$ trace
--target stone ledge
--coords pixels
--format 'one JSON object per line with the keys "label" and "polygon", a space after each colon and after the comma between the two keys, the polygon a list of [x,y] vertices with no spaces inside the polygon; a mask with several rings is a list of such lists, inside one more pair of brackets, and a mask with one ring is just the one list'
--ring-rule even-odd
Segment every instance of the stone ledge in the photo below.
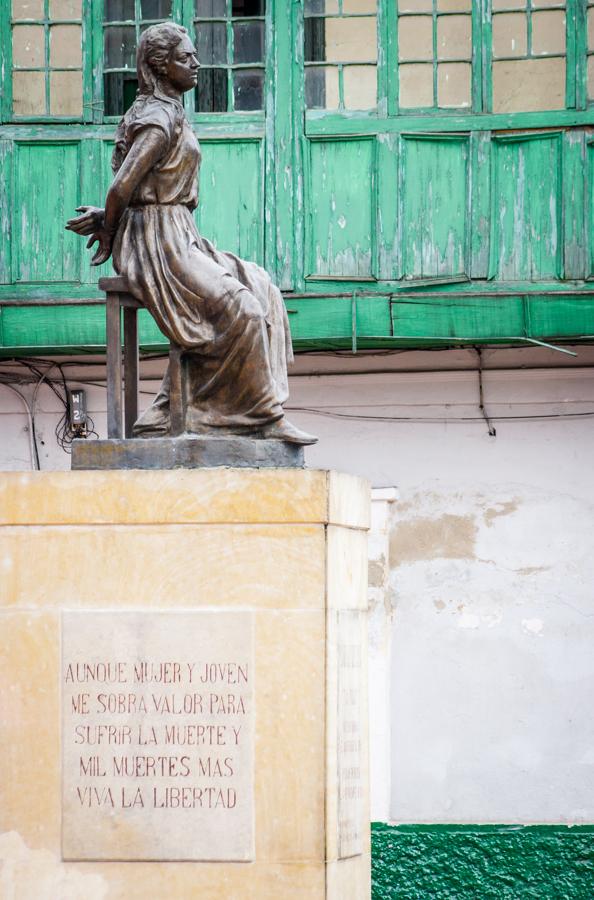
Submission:
{"label": "stone ledge", "polygon": [[86,440],[74,440],[72,448],[72,470],[151,469],[186,469],[224,467],[239,468],[302,468],[305,464],[303,447],[282,441],[254,439],[239,436],[227,437],[208,437],[190,435],[173,438]]}

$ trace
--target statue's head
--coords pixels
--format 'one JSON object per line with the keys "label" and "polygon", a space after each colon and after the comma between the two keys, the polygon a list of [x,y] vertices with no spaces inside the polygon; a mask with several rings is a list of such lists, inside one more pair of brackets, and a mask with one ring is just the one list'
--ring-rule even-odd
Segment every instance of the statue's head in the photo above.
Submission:
{"label": "statue's head", "polygon": [[199,65],[194,47],[185,28],[172,22],[166,22],[148,27],[141,35],[137,50],[137,69],[140,94],[152,94],[159,81],[167,80],[176,89],[183,92],[192,89],[196,84]]}

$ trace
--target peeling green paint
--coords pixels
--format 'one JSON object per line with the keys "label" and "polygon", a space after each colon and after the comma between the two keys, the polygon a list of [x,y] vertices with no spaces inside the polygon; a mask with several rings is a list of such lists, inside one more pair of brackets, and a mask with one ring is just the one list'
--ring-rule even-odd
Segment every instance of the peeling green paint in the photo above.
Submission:
{"label": "peeling green paint", "polygon": [[419,825],[395,826],[372,823],[372,900],[502,900],[590,900],[594,895],[594,826],[537,826]]}

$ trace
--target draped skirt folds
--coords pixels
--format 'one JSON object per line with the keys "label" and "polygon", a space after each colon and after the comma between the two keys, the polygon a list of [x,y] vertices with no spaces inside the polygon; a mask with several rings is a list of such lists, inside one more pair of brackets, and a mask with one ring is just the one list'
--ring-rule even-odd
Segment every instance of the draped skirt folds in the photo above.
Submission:
{"label": "draped skirt folds", "polygon": [[[186,373],[187,428],[191,431],[218,428],[241,431],[257,428],[281,418],[288,391],[286,368],[293,358],[288,320],[282,296],[265,271],[255,263],[243,261],[231,253],[218,251],[197,232],[192,214],[185,205],[154,205],[129,208],[125,213],[114,241],[113,258],[115,271],[128,279],[130,291],[149,310],[163,334],[187,351]],[[153,406],[137,421],[136,434],[166,433],[169,427],[169,384],[167,374]]]}

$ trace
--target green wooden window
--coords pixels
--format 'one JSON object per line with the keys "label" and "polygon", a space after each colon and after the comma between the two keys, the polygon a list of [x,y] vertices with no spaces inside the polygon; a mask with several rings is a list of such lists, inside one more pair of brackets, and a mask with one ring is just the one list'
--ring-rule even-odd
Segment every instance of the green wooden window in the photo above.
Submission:
{"label": "green wooden window", "polygon": [[425,109],[470,108],[472,100],[472,11],[471,0],[398,0],[398,55],[399,105],[401,109],[408,110],[418,108]]}
{"label": "green wooden window", "polygon": [[555,0],[492,0],[492,111],[499,113],[562,109],[566,106],[566,4]]}
{"label": "green wooden window", "polygon": [[587,11],[587,97],[590,102],[594,101],[594,2],[589,0]]}
{"label": "green wooden window", "polygon": [[200,112],[214,112],[262,110],[264,105],[265,15],[265,0],[194,0],[194,25],[198,55],[201,65],[195,97],[195,111]]}
{"label": "green wooden window", "polygon": [[134,100],[138,85],[136,75],[136,47],[141,33],[150,25],[172,18],[172,0],[104,0],[103,49],[103,70],[104,112],[106,116],[121,116]]}
{"label": "green wooden window", "polygon": [[377,0],[305,0],[304,14],[305,60],[305,92],[306,106],[310,108],[335,109],[373,109],[377,102]]}
{"label": "green wooden window", "polygon": [[83,111],[82,0],[13,0],[11,25],[12,35],[12,114],[15,119],[25,119],[50,117],[81,118]]}

